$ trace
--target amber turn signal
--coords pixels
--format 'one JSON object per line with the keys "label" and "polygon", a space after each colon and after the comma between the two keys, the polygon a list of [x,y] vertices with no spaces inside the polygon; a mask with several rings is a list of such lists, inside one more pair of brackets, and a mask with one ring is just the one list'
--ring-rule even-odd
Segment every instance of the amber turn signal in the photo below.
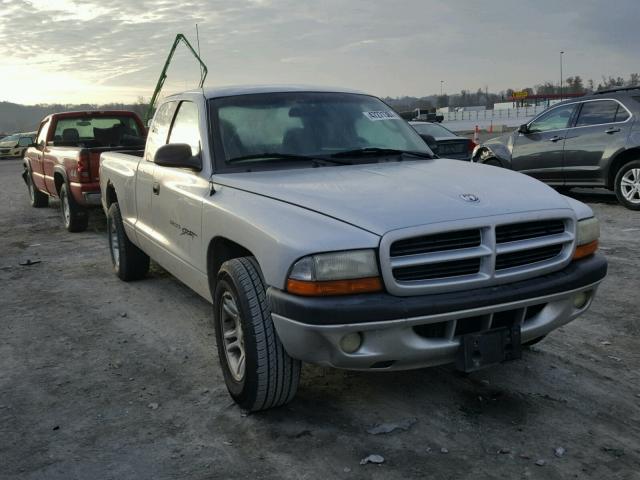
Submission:
{"label": "amber turn signal", "polygon": [[382,291],[383,287],[380,277],[370,277],[364,278],[347,280],[325,281],[304,281],[293,279],[288,279],[287,284],[287,291],[292,294],[304,296],[321,296],[342,295],[377,292]]}
{"label": "amber turn signal", "polygon": [[593,254],[597,251],[599,243],[598,240],[596,240],[584,245],[582,245],[577,247],[573,257],[573,260],[581,259]]}

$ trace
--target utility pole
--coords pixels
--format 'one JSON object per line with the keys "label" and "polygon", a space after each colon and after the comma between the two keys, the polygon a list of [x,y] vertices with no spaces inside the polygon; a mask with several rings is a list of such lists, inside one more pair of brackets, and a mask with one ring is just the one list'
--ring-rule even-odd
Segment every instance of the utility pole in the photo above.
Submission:
{"label": "utility pole", "polygon": [[442,98],[443,94],[443,86],[444,80],[440,80],[440,95]]}
{"label": "utility pole", "polygon": [[563,57],[564,51],[560,51],[560,99],[562,102],[563,98]]}

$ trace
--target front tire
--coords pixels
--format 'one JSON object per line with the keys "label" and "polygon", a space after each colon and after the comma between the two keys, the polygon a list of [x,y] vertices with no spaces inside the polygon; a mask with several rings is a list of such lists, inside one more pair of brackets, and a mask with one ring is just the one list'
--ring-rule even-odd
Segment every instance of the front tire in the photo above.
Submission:
{"label": "front tire", "polygon": [[113,269],[117,276],[124,281],[129,281],[141,279],[147,274],[150,264],[150,257],[132,243],[128,238],[125,231],[118,203],[113,203],[110,207],[107,214],[107,225],[108,239]]}
{"label": "front tire", "polygon": [[616,175],[614,184],[616,196],[620,204],[629,209],[634,210],[640,210],[640,160],[634,160],[622,166]]}
{"label": "front tire", "polygon": [[249,411],[259,411],[281,406],[291,401],[295,395],[299,384],[301,362],[290,357],[285,350],[279,339],[273,323],[262,276],[256,260],[252,257],[243,257],[230,260],[223,264],[218,274],[217,284],[214,295],[214,322],[218,354],[227,388],[234,401],[243,409]]}
{"label": "front tire", "polygon": [[26,178],[28,191],[29,193],[30,205],[35,208],[43,208],[48,206],[49,202],[49,197],[45,194],[39,191],[35,186],[32,179],[30,174],[26,171]]}
{"label": "front tire", "polygon": [[88,223],[88,212],[84,208],[77,204],[72,196],[66,183],[61,186],[59,194],[61,205],[61,210],[64,226],[70,232],[81,232],[87,229]]}

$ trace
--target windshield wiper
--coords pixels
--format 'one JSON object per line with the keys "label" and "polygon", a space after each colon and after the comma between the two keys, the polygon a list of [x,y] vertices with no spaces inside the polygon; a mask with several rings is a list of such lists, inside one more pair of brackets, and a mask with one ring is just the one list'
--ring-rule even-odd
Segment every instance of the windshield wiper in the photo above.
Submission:
{"label": "windshield wiper", "polygon": [[231,158],[226,161],[228,164],[254,160],[306,160],[317,164],[330,165],[350,165],[352,162],[343,161],[332,158],[324,157],[318,157],[303,155],[279,153],[277,152],[264,152],[264,153],[248,155]]}
{"label": "windshield wiper", "polygon": [[436,157],[426,152],[413,151],[387,148],[367,147],[368,148],[363,148],[344,151],[332,154],[331,158],[352,157],[375,156],[380,155],[409,155],[423,158],[432,159]]}

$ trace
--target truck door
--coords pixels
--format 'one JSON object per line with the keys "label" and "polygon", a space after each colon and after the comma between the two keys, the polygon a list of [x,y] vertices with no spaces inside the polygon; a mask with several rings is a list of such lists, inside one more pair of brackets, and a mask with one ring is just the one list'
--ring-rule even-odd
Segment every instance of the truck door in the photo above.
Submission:
{"label": "truck door", "polygon": [[147,138],[144,157],[139,163],[136,178],[135,192],[136,204],[136,232],[141,248],[148,252],[155,251],[162,242],[152,224],[152,205],[154,174],[156,166],[153,162],[155,153],[158,148],[166,144],[171,123],[177,106],[177,102],[167,102],[159,107],[153,119]]}
{"label": "truck door", "polygon": [[43,161],[44,149],[46,145],[47,134],[49,128],[50,120],[48,119],[42,122],[39,128],[35,143],[38,147],[34,148],[32,147],[28,149],[27,154],[32,174],[32,178],[35,186],[38,190],[45,192],[47,191],[45,184],[44,176]]}
{"label": "truck door", "polygon": [[[168,270],[172,270],[171,266],[180,269],[189,266],[206,273],[206,260],[204,256],[202,244],[202,208],[203,200],[209,191],[209,182],[196,171],[187,168],[156,166],[154,174],[154,195],[152,200],[153,220],[153,227],[163,241],[163,246],[171,258],[165,258]],[[197,104],[189,101],[182,101],[179,106],[169,133],[168,143],[181,143],[190,145],[194,156],[201,156],[200,116],[204,117],[204,112],[199,113]],[[175,257],[182,261],[177,263]]]}
{"label": "truck door", "polygon": [[576,108],[576,104],[570,104],[557,107],[541,115],[532,121],[528,126],[529,131],[525,134],[521,133],[515,138],[512,156],[512,165],[513,169],[526,174],[550,184],[563,184],[563,155],[564,143],[567,130]]}
{"label": "truck door", "polygon": [[575,127],[568,130],[565,142],[564,157],[564,170],[565,182],[569,185],[604,185],[607,180],[607,170],[604,165],[613,154],[625,147],[626,139],[631,127],[630,114],[623,105],[612,99],[603,99],[583,102],[579,111]]}

